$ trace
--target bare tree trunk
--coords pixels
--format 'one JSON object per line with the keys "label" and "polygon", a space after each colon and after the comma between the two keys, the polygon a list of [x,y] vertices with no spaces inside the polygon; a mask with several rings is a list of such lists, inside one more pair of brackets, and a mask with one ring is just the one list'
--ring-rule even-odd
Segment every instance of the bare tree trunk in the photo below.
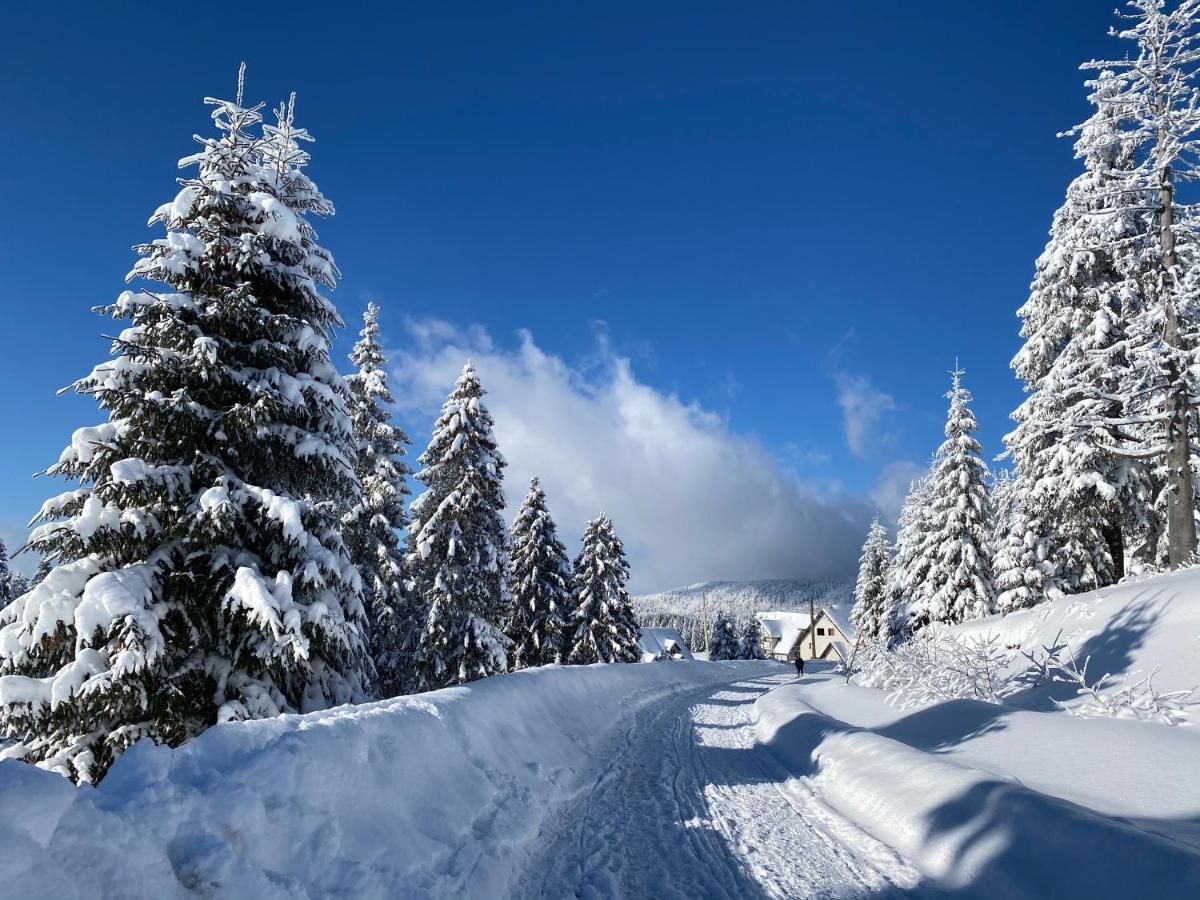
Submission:
{"label": "bare tree trunk", "polygon": [[1115,522],[1105,522],[1102,528],[1102,532],[1113,562],[1113,583],[1119,582],[1125,573],[1125,564],[1124,559],[1125,555],[1123,537],[1120,527]]}
{"label": "bare tree trunk", "polygon": [[[1161,168],[1159,221],[1162,252],[1163,277],[1160,286],[1162,291],[1165,317],[1164,340],[1170,351],[1168,370],[1168,411],[1166,442],[1166,455],[1168,486],[1168,560],[1172,569],[1182,566],[1192,559],[1197,543],[1193,506],[1193,487],[1190,461],[1189,412],[1188,390],[1179,358],[1183,345],[1174,298],[1176,257],[1173,224],[1174,185],[1172,169],[1169,164]],[[1161,150],[1166,141],[1166,133],[1160,128],[1157,142]],[[1156,104],[1160,116],[1164,112],[1161,94]]]}

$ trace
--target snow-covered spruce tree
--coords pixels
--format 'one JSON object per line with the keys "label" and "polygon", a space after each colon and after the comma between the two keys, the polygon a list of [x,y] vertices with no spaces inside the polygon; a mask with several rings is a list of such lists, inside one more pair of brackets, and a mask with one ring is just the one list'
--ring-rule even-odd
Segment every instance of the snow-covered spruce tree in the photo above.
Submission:
{"label": "snow-covered spruce tree", "polygon": [[417,623],[404,592],[403,551],[398,533],[406,530],[409,523],[405,512],[406,476],[411,473],[404,459],[410,440],[403,430],[392,423],[388,406],[394,403],[387,379],[384,354],[379,339],[378,306],[370,302],[364,315],[364,327],[349,357],[356,371],[345,378],[350,394],[349,409],[355,442],[354,468],[363,490],[360,499],[342,517],[345,544],[361,576],[367,619],[367,642],[375,667],[378,693],[386,698],[397,695],[411,685]]}
{"label": "snow-covered spruce tree", "polygon": [[499,627],[510,610],[505,574],[507,563],[503,509],[502,475],[505,464],[493,434],[493,420],[482,399],[485,392],[472,365],[468,361],[443,406],[427,448],[418,460],[422,468],[415,476],[427,489],[412,503],[406,563],[414,597],[423,604],[423,629],[419,638],[416,663],[419,686],[425,690],[463,683],[507,670],[507,640]]}
{"label": "snow-covered spruce tree", "polygon": [[755,618],[751,617],[745,621],[738,641],[737,654],[736,658],[744,660],[760,660],[766,658],[762,645],[762,631],[760,622]]}
{"label": "snow-covered spruce tree", "polygon": [[730,660],[738,658],[738,633],[735,622],[725,610],[719,610],[714,620],[708,645],[709,649],[709,659],[714,661],[725,660]]}
{"label": "snow-covered spruce tree", "polygon": [[891,565],[889,588],[885,607],[878,620],[877,633],[879,638],[889,642],[906,634],[909,620],[909,608],[920,606],[928,594],[927,576],[934,557],[932,542],[931,500],[928,474],[912,484],[899,517],[895,554]]}
{"label": "snow-covered spruce tree", "polygon": [[567,650],[567,616],[571,606],[570,562],[547,507],[545,494],[535,476],[510,528],[509,539],[510,554],[509,583],[512,612],[505,630],[512,644],[510,659],[513,669],[563,663]]}
{"label": "snow-covered spruce tree", "polygon": [[629,577],[629,569],[623,546],[608,516],[603,514],[586,525],[581,551],[575,560],[573,572],[574,606],[570,620],[571,645],[566,662],[573,664],[636,662],[640,659],[639,630],[626,588]]}
{"label": "snow-covered spruce tree", "polygon": [[993,603],[990,501],[986,482],[988,469],[980,457],[981,448],[975,436],[978,426],[969,405],[970,393],[961,384],[962,371],[956,368],[952,374],[952,388],[947,394],[950,404],[945,431],[946,439],[938,450],[929,480],[932,561],[926,579],[929,591],[910,607],[910,628],[915,631],[932,621],[957,622],[986,615],[993,611]]}
{"label": "snow-covered spruce tree", "polygon": [[0,607],[5,606],[14,596],[12,589],[12,573],[10,569],[9,557],[6,545],[2,538],[0,538]]}
{"label": "snow-covered spruce tree", "polygon": [[1028,514],[1024,499],[1018,494],[1006,518],[1006,526],[1002,531],[997,528],[998,540],[994,545],[993,579],[996,596],[995,610],[1005,614],[1019,609],[1028,608],[1060,595],[1056,589],[1047,587],[1055,571],[1054,565],[1050,562],[1046,529],[1038,518]]}
{"label": "snow-covered spruce tree", "polygon": [[1066,201],[1054,216],[1049,244],[1038,260],[1029,298],[1019,311],[1025,343],[1011,363],[1030,395],[1012,415],[1018,426],[1005,439],[1015,464],[1024,507],[1045,513],[1024,523],[1040,521],[1047,531],[1034,540],[1049,547],[1055,571],[1051,588],[1068,594],[1115,582],[1123,574],[1127,549],[1144,546],[1154,493],[1147,465],[1116,451],[1129,440],[1129,424],[1118,424],[1123,414],[1122,392],[1131,382],[1127,324],[1141,306],[1137,271],[1151,235],[1147,193],[1123,189],[1134,160],[1135,143],[1124,131],[1127,107],[1116,102],[1122,87],[1110,70],[1089,83],[1095,114],[1076,130],[1076,157],[1083,161],[1084,172],[1069,185]]}
{"label": "snow-covered spruce tree", "polygon": [[167,291],[125,291],[105,313],[131,322],[113,344],[114,357],[74,384],[75,391],[95,397],[109,421],[79,430],[49,473],[79,480],[80,486],[44,503],[29,544],[56,563],[43,581],[0,614],[0,696],[5,734],[20,741],[14,754],[82,781],[97,781],[122,751],[142,736],[176,745],[216,722],[318,708],[364,697],[360,580],[341,539],[340,515],[355,498],[357,484],[347,453],[351,439],[343,382],[330,362],[328,334],[340,321],[322,292],[339,275],[304,214],[333,211],[301,169],[306,159],[294,142],[308,138],[286,118],[266,139],[255,132],[259,111],[243,107],[240,75],[236,102],[210,100],[219,136],[199,139],[202,150],[180,163],[199,170],[150,220],[166,226],[167,236],[144,245],[130,277],[163,283]]}
{"label": "snow-covered spruce tree", "polygon": [[877,517],[872,523],[861,553],[860,562],[854,593],[855,601],[851,616],[856,633],[866,640],[873,640],[879,637],[882,620],[887,613],[889,588],[891,581],[891,551],[886,530]]}
{"label": "snow-covered spruce tree", "polygon": [[1190,562],[1196,549],[1195,456],[1191,449],[1191,406],[1198,389],[1195,364],[1200,315],[1200,249],[1197,245],[1197,207],[1181,199],[1178,186],[1200,176],[1200,95],[1195,80],[1200,58],[1197,25],[1200,20],[1200,0],[1130,0],[1124,26],[1111,33],[1136,45],[1136,51],[1118,60],[1089,62],[1083,67],[1113,72],[1114,92],[1104,101],[1119,112],[1123,138],[1132,148],[1132,164],[1116,174],[1112,192],[1149,200],[1150,238],[1134,261],[1139,302],[1124,324],[1127,373],[1119,393],[1123,412],[1115,421],[1099,412],[1094,416],[1074,416],[1075,424],[1114,424],[1128,427],[1140,439],[1120,448],[1124,455],[1153,462],[1166,487],[1155,501],[1165,520],[1166,556],[1171,568]]}

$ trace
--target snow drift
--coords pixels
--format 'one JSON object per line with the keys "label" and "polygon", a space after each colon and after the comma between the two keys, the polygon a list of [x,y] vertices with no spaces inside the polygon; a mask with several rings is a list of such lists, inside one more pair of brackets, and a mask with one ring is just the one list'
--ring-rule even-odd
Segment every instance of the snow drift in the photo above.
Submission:
{"label": "snow drift", "polygon": [[[1004,616],[994,615],[944,629],[949,635],[960,637],[999,637],[1006,646],[1032,653],[1058,641],[1067,642],[1080,663],[1090,657],[1089,678],[1111,674],[1119,685],[1122,678],[1147,677],[1157,668],[1154,684],[1163,691],[1188,690],[1200,684],[1200,567],[1173,573],[1134,579],[1119,585],[1054,601]],[[1054,709],[1052,700],[1067,701],[1074,695],[1067,685],[1029,693],[1017,704],[1033,708]],[[1014,672],[1029,663],[1018,653],[1013,662]]]}
{"label": "snow drift", "polygon": [[[1140,722],[1074,720],[1061,713],[1011,712],[1019,718],[1010,721],[999,706],[971,701],[953,701],[902,714],[885,706],[880,692],[836,683],[788,685],[766,694],[756,705],[758,737],[795,777],[805,777],[833,808],[916,864],[937,889],[972,898],[1140,896],[1153,886],[1168,887],[1171,896],[1200,896],[1200,771],[1200,739],[1184,730]],[[994,711],[981,719],[979,707]]]}
{"label": "snow drift", "polygon": [[500,896],[543,824],[583,789],[575,774],[586,770],[614,732],[646,705],[665,696],[761,672],[765,663],[680,663],[534,669],[422,695],[310,714],[216,726],[175,751],[143,741],[121,758],[98,788],[75,787],[59,776],[16,762],[0,762],[0,881],[9,897],[61,899],[103,896],[166,898],[196,893],[251,898],[322,896]]}
{"label": "snow drift", "polygon": [[[1200,728],[1118,719],[1080,719],[1059,709],[1076,707],[1075,686],[1061,682],[1019,684],[998,704],[963,698],[896,710],[884,691],[850,685],[827,674],[773,690],[756,703],[757,735],[793,775],[806,777],[830,805],[919,866],[936,887],[966,897],[1139,896],[1165,886],[1170,896],[1200,896]],[[993,638],[1011,654],[1008,675],[1013,678],[1031,665],[1022,654],[1065,641],[1080,663],[1090,657],[1089,679],[1111,674],[1110,687],[1157,672],[1154,683],[1162,690],[1185,690],[1200,684],[1200,569],[1141,579],[1004,616],[993,616],[939,630],[955,639]]]}

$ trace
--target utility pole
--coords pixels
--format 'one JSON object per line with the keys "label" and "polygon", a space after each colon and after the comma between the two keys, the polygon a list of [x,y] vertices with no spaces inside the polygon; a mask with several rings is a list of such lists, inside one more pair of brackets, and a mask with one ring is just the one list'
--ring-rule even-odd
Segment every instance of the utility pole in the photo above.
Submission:
{"label": "utility pole", "polygon": [[815,611],[814,600],[810,593],[810,626],[809,626],[811,645],[811,659],[815,660],[817,657],[816,651],[815,630]]}

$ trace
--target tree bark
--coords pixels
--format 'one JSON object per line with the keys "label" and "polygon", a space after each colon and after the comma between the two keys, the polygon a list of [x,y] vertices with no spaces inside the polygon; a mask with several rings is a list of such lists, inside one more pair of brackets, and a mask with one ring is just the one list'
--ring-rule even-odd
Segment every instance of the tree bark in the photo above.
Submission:
{"label": "tree bark", "polygon": [[[1159,220],[1163,270],[1160,285],[1165,317],[1164,340],[1169,349],[1168,374],[1168,411],[1166,442],[1166,455],[1168,486],[1168,560],[1171,568],[1176,569],[1190,561],[1195,551],[1197,542],[1193,506],[1193,482],[1190,462],[1189,413],[1188,389],[1180,363],[1180,351],[1184,349],[1174,297],[1176,257],[1173,223],[1174,182],[1171,165],[1161,167]],[[1166,140],[1166,133],[1160,128],[1157,142],[1161,150]],[[1157,104],[1159,115],[1164,111],[1161,94]]]}
{"label": "tree bark", "polygon": [[1103,525],[1103,536],[1108,547],[1113,564],[1113,583],[1117,582],[1124,577],[1125,571],[1123,535],[1119,526],[1114,523],[1108,522]]}

